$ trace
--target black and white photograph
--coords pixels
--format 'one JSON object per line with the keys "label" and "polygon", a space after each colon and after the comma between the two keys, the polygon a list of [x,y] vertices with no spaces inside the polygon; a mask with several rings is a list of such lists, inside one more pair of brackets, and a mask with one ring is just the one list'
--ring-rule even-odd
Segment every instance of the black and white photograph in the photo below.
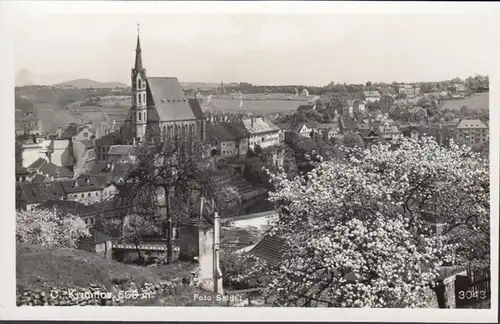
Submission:
{"label": "black and white photograph", "polygon": [[[6,289],[12,314],[46,314],[72,316],[106,309],[144,315],[184,306],[182,313],[189,318],[204,311],[232,314],[234,319],[249,320],[247,307],[267,308],[293,318],[293,311],[316,309],[322,320],[343,320],[333,311],[350,309],[350,318],[374,319],[368,309],[413,312],[446,309],[428,320],[444,320],[457,309],[454,320],[498,319],[498,114],[489,108],[499,104],[498,94],[490,94],[490,81],[499,83],[493,68],[498,58],[497,4],[474,7],[472,3],[424,3],[420,12],[409,4],[368,3],[363,12],[345,3],[318,3],[294,2],[98,2],[27,2],[20,4],[1,2],[10,27],[0,34],[12,43],[5,62],[11,74],[1,86],[10,99],[1,105],[11,118],[1,120],[7,141],[14,141],[13,156],[3,162],[15,172],[15,196],[5,204],[5,216],[13,219],[2,233],[16,270]],[[9,189],[14,176],[5,181]]]}

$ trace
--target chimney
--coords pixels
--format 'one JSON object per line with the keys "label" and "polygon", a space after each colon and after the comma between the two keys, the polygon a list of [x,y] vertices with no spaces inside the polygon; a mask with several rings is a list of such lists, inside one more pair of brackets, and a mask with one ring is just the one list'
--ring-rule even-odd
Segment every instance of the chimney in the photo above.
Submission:
{"label": "chimney", "polygon": [[252,115],[251,120],[251,127],[254,128],[255,119]]}
{"label": "chimney", "polygon": [[90,184],[90,179],[88,176],[86,179],[86,183],[89,184]]}
{"label": "chimney", "polygon": [[135,146],[136,144],[136,139],[137,138],[133,137],[133,144],[131,144]]}
{"label": "chimney", "polygon": [[74,183],[74,187],[78,187],[78,180],[75,180]]}
{"label": "chimney", "polygon": [[57,139],[62,139],[62,130],[61,126],[59,126],[57,132]]}

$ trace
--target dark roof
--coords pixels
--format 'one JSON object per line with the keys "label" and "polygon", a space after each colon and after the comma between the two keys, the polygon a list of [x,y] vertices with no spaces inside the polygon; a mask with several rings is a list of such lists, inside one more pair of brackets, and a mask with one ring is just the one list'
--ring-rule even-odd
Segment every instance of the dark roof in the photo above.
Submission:
{"label": "dark roof", "polygon": [[107,168],[107,163],[106,163],[103,161],[97,161],[93,168],[87,173],[90,175],[97,175],[101,174],[105,172]]}
{"label": "dark roof", "polygon": [[352,118],[342,118],[341,121],[341,125],[343,129],[356,130],[358,127],[354,119]]}
{"label": "dark roof", "polygon": [[219,123],[215,124],[208,124],[207,129],[209,133],[211,139],[217,141],[231,141],[238,140],[242,139],[246,137],[246,133],[242,126],[237,124],[223,123]]}
{"label": "dark roof", "polygon": [[276,123],[275,125],[279,127],[282,130],[287,131],[291,129],[292,123]]}
{"label": "dark roof", "polygon": [[285,240],[277,236],[272,236],[266,235],[256,246],[251,249],[248,253],[260,259],[273,266],[278,266],[281,262],[283,257],[285,244]]}
{"label": "dark roof", "polygon": [[79,131],[78,126],[76,125],[70,125],[63,131],[62,136],[64,138],[71,138],[77,135]]}
{"label": "dark roof", "polygon": [[46,160],[42,158],[38,158],[37,160],[32,163],[32,164],[28,166],[28,169],[32,169],[36,170],[40,168],[41,166],[47,162]]}
{"label": "dark roof", "polygon": [[21,183],[19,187],[23,192],[21,197],[25,199],[27,203],[34,203],[43,202],[49,200],[59,200],[65,196],[64,191],[60,183],[61,182],[46,182],[44,183]]}
{"label": "dark roof", "polygon": [[203,112],[200,105],[199,101],[196,99],[188,99],[190,105],[194,115],[195,115],[196,118],[204,118]]}
{"label": "dark roof", "polygon": [[[148,86],[157,116],[160,121],[191,120],[201,118],[200,113],[201,109],[192,102],[190,103],[186,97],[182,88],[176,77],[148,77],[147,80]],[[155,112],[153,112],[151,118],[154,119]]]}
{"label": "dark roof", "polygon": [[61,181],[61,185],[65,193],[67,194],[83,192],[94,191],[98,191],[103,189],[103,183],[101,179],[91,176],[93,177],[88,177],[84,179],[69,180],[67,181]]}
{"label": "dark roof", "polygon": [[117,145],[121,144],[121,141],[120,136],[118,133],[114,132],[112,133],[110,133],[98,139],[96,139],[95,144],[95,146],[107,145],[111,146],[112,145]]}
{"label": "dark roof", "polygon": [[87,148],[93,148],[94,146],[94,144],[89,140],[81,140],[80,142]]}
{"label": "dark roof", "polygon": [[300,105],[297,109],[297,111],[304,110],[309,110],[313,108],[313,105],[309,104],[307,105]]}
{"label": "dark roof", "polygon": [[68,169],[64,167],[58,166],[50,162],[45,162],[42,166],[39,171],[42,175],[47,175],[54,178],[72,178],[73,176],[73,172],[72,172]]}
{"label": "dark roof", "polygon": [[135,146],[131,145],[114,145],[112,146],[111,146],[108,152],[108,155],[128,155],[132,154],[136,152]]}
{"label": "dark roof", "polygon": [[28,169],[21,166],[16,166],[16,171],[15,169],[16,175],[25,175],[31,173],[27,170]]}
{"label": "dark roof", "polygon": [[87,206],[82,203],[76,201],[62,200],[48,200],[36,207],[39,208],[48,209],[57,208],[60,212],[64,213],[76,215],[81,215],[91,213],[93,212],[93,207]]}
{"label": "dark roof", "polygon": [[46,182],[48,179],[48,177],[46,176],[44,176],[40,174],[36,174],[33,178],[31,182],[38,183]]}

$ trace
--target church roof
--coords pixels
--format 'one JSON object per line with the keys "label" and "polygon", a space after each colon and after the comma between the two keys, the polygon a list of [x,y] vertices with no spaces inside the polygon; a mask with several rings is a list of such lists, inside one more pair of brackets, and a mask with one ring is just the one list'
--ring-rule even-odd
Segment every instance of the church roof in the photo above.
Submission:
{"label": "church roof", "polygon": [[194,119],[203,118],[199,104],[196,105],[186,97],[182,88],[177,78],[173,77],[148,77],[147,81],[152,100],[160,122],[161,121],[192,120]]}

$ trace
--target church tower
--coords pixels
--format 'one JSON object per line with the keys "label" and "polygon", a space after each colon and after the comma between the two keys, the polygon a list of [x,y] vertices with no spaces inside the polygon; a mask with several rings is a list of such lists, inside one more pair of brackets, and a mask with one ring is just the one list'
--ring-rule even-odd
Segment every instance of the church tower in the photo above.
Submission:
{"label": "church tower", "polygon": [[137,26],[137,43],[136,50],[135,65],[132,69],[131,76],[132,100],[132,105],[130,111],[131,116],[132,130],[134,134],[134,138],[141,140],[144,138],[146,132],[147,120],[146,76],[146,71],[143,66],[139,33],[139,23]]}

